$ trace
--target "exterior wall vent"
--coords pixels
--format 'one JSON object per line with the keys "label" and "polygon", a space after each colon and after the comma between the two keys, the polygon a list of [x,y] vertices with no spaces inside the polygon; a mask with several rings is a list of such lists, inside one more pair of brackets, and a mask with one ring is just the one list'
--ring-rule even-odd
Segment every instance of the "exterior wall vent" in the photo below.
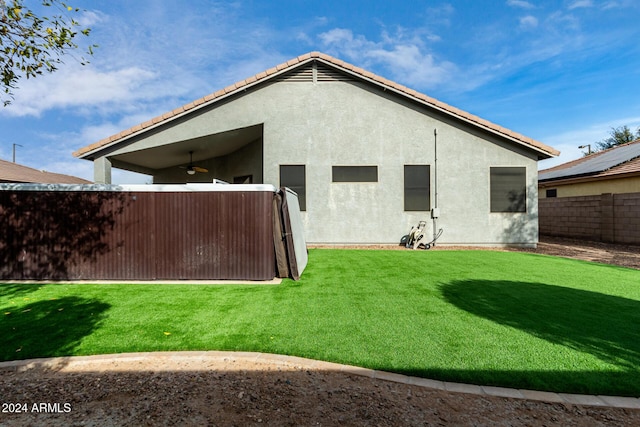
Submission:
{"label": "exterior wall vent", "polygon": [[285,82],[313,82],[313,68],[309,65],[301,68],[295,69],[286,73],[279,77],[276,81]]}
{"label": "exterior wall vent", "polygon": [[277,78],[276,81],[281,82],[305,82],[309,83],[324,82],[349,81],[354,81],[355,79],[347,74],[328,66],[314,62],[303,67],[292,70]]}
{"label": "exterior wall vent", "polygon": [[317,81],[320,82],[346,81],[354,81],[354,78],[335,69],[318,63],[317,68]]}

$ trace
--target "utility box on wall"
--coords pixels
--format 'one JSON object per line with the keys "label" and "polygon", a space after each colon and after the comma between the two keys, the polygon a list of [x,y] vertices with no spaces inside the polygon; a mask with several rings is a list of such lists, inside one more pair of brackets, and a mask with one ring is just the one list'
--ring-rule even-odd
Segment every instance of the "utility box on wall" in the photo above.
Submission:
{"label": "utility box on wall", "polygon": [[[296,279],[300,273],[296,259],[277,260],[276,244],[286,245],[282,235],[275,235],[276,225],[290,233],[291,222],[283,222],[282,211],[274,208],[274,198],[288,195],[289,203],[298,203],[295,194],[269,185],[233,185],[211,184],[114,186],[110,185],[68,185],[2,184],[0,190],[0,277],[5,280],[271,280],[278,275],[290,276],[294,266]],[[304,236],[297,236],[297,245],[304,244]],[[285,269],[276,269],[276,264],[286,265]]]}

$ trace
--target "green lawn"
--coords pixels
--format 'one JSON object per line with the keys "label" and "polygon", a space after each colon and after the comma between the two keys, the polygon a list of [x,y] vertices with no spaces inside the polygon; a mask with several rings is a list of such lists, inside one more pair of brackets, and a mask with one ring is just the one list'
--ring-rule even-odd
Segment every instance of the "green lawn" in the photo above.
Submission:
{"label": "green lawn", "polygon": [[640,271],[565,259],[519,253],[483,251],[368,251],[311,249],[308,266],[299,282],[286,280],[279,286],[128,285],[22,285],[0,284],[0,360],[53,356],[145,351],[188,350],[243,350],[294,355],[443,380],[563,392],[640,396]]}

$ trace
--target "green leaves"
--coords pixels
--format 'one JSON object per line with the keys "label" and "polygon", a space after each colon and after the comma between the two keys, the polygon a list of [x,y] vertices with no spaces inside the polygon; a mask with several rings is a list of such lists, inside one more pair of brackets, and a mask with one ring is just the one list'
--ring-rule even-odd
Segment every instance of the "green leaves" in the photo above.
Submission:
{"label": "green leaves", "polygon": [[[57,65],[63,63],[63,57],[70,54],[79,48],[76,39],[78,35],[89,36],[90,28],[80,28],[80,23],[71,17],[70,13],[81,13],[80,8],[74,8],[59,0],[41,0],[42,6],[55,8],[59,11],[49,16],[38,16],[30,9],[25,6],[23,0],[0,0],[0,85],[5,96],[0,96],[5,106],[11,103],[13,92],[21,78],[34,78],[45,73],[51,73],[57,70]],[[91,56],[96,45],[90,45],[87,49],[87,54]],[[89,62],[84,58],[79,58],[80,64],[85,65]]]}

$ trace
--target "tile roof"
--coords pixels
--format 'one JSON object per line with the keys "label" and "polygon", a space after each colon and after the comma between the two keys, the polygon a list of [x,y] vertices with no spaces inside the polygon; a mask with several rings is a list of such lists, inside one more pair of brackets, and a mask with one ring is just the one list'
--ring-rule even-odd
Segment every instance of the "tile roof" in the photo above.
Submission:
{"label": "tile roof", "polygon": [[595,153],[554,167],[539,171],[538,177],[539,181],[551,181],[583,177],[595,178],[602,177],[610,177],[623,174],[640,173],[640,138],[638,140]]}
{"label": "tile roof", "polygon": [[33,183],[60,184],[86,184],[92,182],[81,178],[62,174],[47,172],[35,169],[25,166],[0,159],[0,182]]}
{"label": "tile roof", "polygon": [[501,136],[551,157],[559,155],[559,151],[540,142],[485,120],[411,89],[331,56],[318,52],[310,52],[281,64],[198,99],[178,108],[82,148],[72,154],[77,157],[83,158],[96,151],[130,137],[138,134],[190,111],[210,104],[249,87],[270,79],[302,64],[316,60],[331,65],[351,74],[403,95],[442,112]]}

